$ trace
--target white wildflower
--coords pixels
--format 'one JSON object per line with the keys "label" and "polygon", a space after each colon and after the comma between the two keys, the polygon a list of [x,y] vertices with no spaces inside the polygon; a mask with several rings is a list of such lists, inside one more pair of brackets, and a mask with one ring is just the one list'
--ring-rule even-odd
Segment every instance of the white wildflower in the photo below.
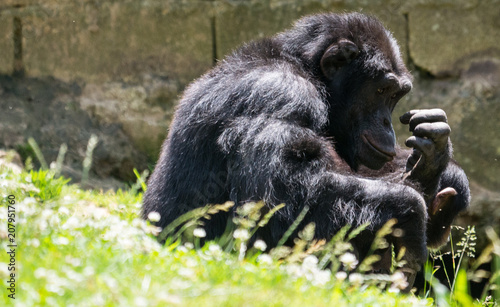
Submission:
{"label": "white wildflower", "polygon": [[237,211],[243,216],[247,216],[251,214],[254,210],[255,206],[256,208],[256,203],[254,202],[248,202],[250,203],[246,203]]}
{"label": "white wildflower", "polygon": [[240,240],[245,241],[249,239],[250,235],[248,231],[249,230],[243,229],[238,229],[234,231],[233,236],[235,239],[239,239]]}
{"label": "white wildflower", "polygon": [[117,242],[120,247],[126,250],[131,250],[135,249],[136,245],[136,243],[133,239],[129,237],[122,236],[117,238],[118,239]]}
{"label": "white wildflower", "polygon": [[38,221],[37,219],[37,224],[35,225],[37,225],[40,232],[44,232],[47,229],[48,225],[47,221],[44,219],[39,219]]}
{"label": "white wildflower", "polygon": [[183,245],[179,246],[175,249],[178,251],[183,253],[187,253],[188,251],[188,249]]}
{"label": "white wildflower", "polygon": [[194,283],[183,278],[175,277],[173,277],[169,285],[169,290],[173,291],[178,290],[185,290],[191,288],[192,288],[193,284]]}
{"label": "white wildflower", "polygon": [[342,281],[346,280],[347,276],[347,273],[343,271],[340,271],[336,273],[335,276],[337,280],[342,282]]}
{"label": "white wildflower", "polygon": [[68,245],[70,241],[69,240],[69,239],[65,237],[60,236],[58,237],[53,240],[54,244],[59,245]]}
{"label": "white wildflower", "polygon": [[33,238],[33,239],[26,240],[28,241],[26,242],[28,246],[32,246],[32,247],[36,248],[40,246],[40,242],[37,238]]}
{"label": "white wildflower", "polygon": [[206,237],[206,231],[202,228],[197,228],[193,230],[193,234],[195,237],[202,238]]}
{"label": "white wildflower", "polygon": [[47,270],[46,269],[41,267],[42,268],[37,268],[34,272],[34,274],[35,278],[40,279],[45,277],[46,275]]}
{"label": "white wildflower", "polygon": [[111,289],[115,289],[118,285],[118,283],[116,279],[108,275],[104,275],[101,277],[105,284]]}
{"label": "white wildflower", "polygon": [[244,259],[246,251],[247,251],[247,247],[245,243],[243,242],[241,242],[239,250],[239,254],[238,258],[241,262]]}
{"label": "white wildflower", "polygon": [[391,277],[392,287],[403,290],[404,289],[409,285],[405,276],[401,271],[396,271],[395,273],[391,275]]}
{"label": "white wildflower", "polygon": [[284,268],[286,268],[286,272],[290,275],[294,276],[295,277],[299,277],[304,275],[303,273],[303,269],[297,264],[293,263],[288,265]]}
{"label": "white wildflower", "polygon": [[161,217],[159,213],[154,211],[153,211],[149,213],[147,217],[151,222],[156,222],[160,221]]}
{"label": "white wildflower", "polygon": [[109,216],[109,212],[104,208],[94,207],[92,213],[94,219],[96,220],[100,220],[108,216]]}
{"label": "white wildflower", "polygon": [[65,215],[69,215],[70,211],[67,207],[62,206],[62,208],[61,206],[58,210],[58,212],[61,214]]}
{"label": "white wildflower", "polygon": [[144,241],[143,239],[141,242],[142,246],[142,250],[147,253],[151,252],[152,251],[156,251],[160,250],[161,246],[158,242],[157,240],[154,240],[148,237],[146,237]]}
{"label": "white wildflower", "polygon": [[303,260],[302,267],[308,269],[313,269],[317,268],[318,260],[316,256],[312,255],[309,255]]}
{"label": "white wildflower", "polygon": [[101,293],[96,293],[96,294],[90,297],[91,306],[92,305],[97,306],[101,306],[105,305],[106,301],[103,294]]}
{"label": "white wildflower", "polygon": [[82,264],[82,260],[79,258],[74,258],[68,255],[65,258],[66,263],[70,264],[75,267],[77,267],[81,265]]}
{"label": "white wildflower", "polygon": [[355,268],[358,263],[358,260],[357,260],[355,255],[351,253],[348,252],[340,256],[339,260],[343,263],[346,268],[351,269],[351,270]]}
{"label": "white wildflower", "polygon": [[265,251],[267,247],[266,243],[262,240],[256,240],[254,244],[254,248],[259,249],[257,250]]}
{"label": "white wildflower", "polygon": [[48,220],[49,224],[52,228],[59,226],[59,225],[61,221],[58,215],[54,213],[56,212],[52,210],[51,210],[53,214]]}
{"label": "white wildflower", "polygon": [[154,226],[152,225],[148,225],[144,230],[146,233],[151,234],[155,236],[157,236],[161,233],[162,229],[161,227]]}
{"label": "white wildflower", "polygon": [[222,251],[221,247],[217,244],[210,244],[210,246],[208,248],[211,253],[218,253]]}
{"label": "white wildflower", "polygon": [[57,294],[60,296],[64,295],[65,292],[62,286],[64,284],[52,282],[54,281],[52,280],[50,280],[45,287],[48,292],[56,293]]}
{"label": "white wildflower", "polygon": [[213,259],[220,260],[220,259],[223,255],[223,252],[221,248],[218,244],[214,243],[210,244],[207,251],[206,252],[207,255],[212,257]]}
{"label": "white wildflower", "polygon": [[95,273],[95,269],[91,266],[86,266],[83,270],[83,274],[88,277],[91,276],[93,276]]}
{"label": "white wildflower", "polygon": [[141,307],[144,306],[149,306],[148,300],[146,298],[142,297],[139,296],[134,299],[134,305],[137,306]]}
{"label": "white wildflower", "polygon": [[31,197],[27,197],[22,201],[18,207],[20,212],[24,213],[25,216],[28,216],[39,215],[39,210],[38,208],[36,199]]}
{"label": "white wildflower", "polygon": [[195,258],[191,257],[187,257],[185,260],[185,262],[186,266],[191,268],[199,266],[198,265],[198,263]]}
{"label": "white wildflower", "polygon": [[62,229],[66,230],[69,229],[75,229],[79,227],[84,225],[80,225],[80,221],[77,217],[73,216],[69,217],[66,222],[62,225]]}
{"label": "white wildflower", "polygon": [[59,295],[63,295],[65,291],[63,288],[69,286],[69,280],[68,280],[57,275],[56,271],[52,270],[48,270],[44,268],[39,268],[34,271],[35,278],[40,279],[45,279],[46,281],[45,289],[50,292],[55,293]]}
{"label": "white wildflower", "polygon": [[313,285],[320,286],[324,285],[325,284],[330,281],[331,277],[331,272],[327,270],[317,270],[315,273],[312,281]]}
{"label": "white wildflower", "polygon": [[194,248],[194,244],[190,242],[186,242],[184,245],[184,247],[188,250],[190,250]]}
{"label": "white wildflower", "polygon": [[196,275],[194,270],[190,268],[181,268],[178,270],[178,274],[181,276],[188,278],[194,278],[195,276]]}
{"label": "white wildflower", "polygon": [[54,211],[50,209],[43,209],[40,214],[40,218],[42,218],[46,220],[50,218],[50,217],[54,215]]}
{"label": "white wildflower", "polygon": [[272,264],[273,260],[271,256],[267,254],[262,254],[257,257],[257,262],[262,264],[266,264],[268,265]]}
{"label": "white wildflower", "polygon": [[61,296],[65,293],[64,287],[65,287],[69,284],[69,280],[60,277],[54,272],[56,271],[49,271],[49,275],[46,277],[47,283],[45,287],[47,291],[55,293]]}
{"label": "white wildflower", "polygon": [[350,282],[354,285],[358,286],[362,284],[364,280],[364,276],[358,273],[353,273],[349,275],[349,282]]}
{"label": "white wildflower", "polygon": [[83,282],[85,279],[82,274],[76,272],[70,269],[66,268],[63,269],[63,270],[68,278],[68,279],[76,282],[79,283]]}
{"label": "white wildflower", "polygon": [[8,271],[8,267],[7,263],[0,263],[0,277],[3,278],[4,278],[9,276],[11,272]]}

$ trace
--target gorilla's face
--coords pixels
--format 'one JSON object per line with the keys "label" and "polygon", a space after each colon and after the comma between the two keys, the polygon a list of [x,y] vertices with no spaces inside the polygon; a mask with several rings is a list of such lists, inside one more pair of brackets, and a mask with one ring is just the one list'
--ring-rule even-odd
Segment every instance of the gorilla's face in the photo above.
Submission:
{"label": "gorilla's face", "polygon": [[391,115],[396,103],[412,89],[411,76],[405,67],[392,67],[391,63],[402,63],[398,61],[391,61],[380,51],[373,55],[361,50],[352,42],[344,39],[328,48],[321,62],[328,94],[330,120],[328,134],[333,137],[338,152],[349,165],[355,170],[362,164],[372,169],[379,169],[396,156],[395,146],[396,142],[395,134],[392,126]]}

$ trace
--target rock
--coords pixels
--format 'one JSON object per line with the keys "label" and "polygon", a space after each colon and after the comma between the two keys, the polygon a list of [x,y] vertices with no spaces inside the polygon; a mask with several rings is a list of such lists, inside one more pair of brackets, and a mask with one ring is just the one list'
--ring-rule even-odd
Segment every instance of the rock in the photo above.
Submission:
{"label": "rock", "polygon": [[146,75],[141,82],[134,84],[126,84],[122,82],[112,82],[100,84],[89,84],[84,87],[80,100],[80,107],[88,113],[91,117],[96,119],[102,124],[108,125],[113,124],[120,124],[124,131],[137,149],[147,154],[150,161],[155,162],[158,156],[161,145],[166,135],[174,110],[174,106],[177,102],[180,86],[178,82],[162,76]]}
{"label": "rock", "polygon": [[[90,82],[100,82],[122,80],[135,80],[145,73],[166,73],[185,85],[212,65],[213,61],[210,19],[207,13],[212,5],[207,1],[62,1],[50,0],[48,1],[33,1],[36,5],[30,6],[12,7],[6,11],[8,16],[20,16],[23,24],[24,65],[31,76],[52,76],[65,81],[80,79]],[[4,21],[12,23],[11,17]],[[13,33],[8,30],[7,35]]]}
{"label": "rock", "polygon": [[22,171],[23,167],[23,163],[19,154],[13,150],[4,150],[0,149],[0,170],[4,167],[9,169],[16,173],[20,173]]}
{"label": "rock", "polygon": [[31,155],[36,163],[36,158],[27,142],[28,137],[33,137],[43,153],[45,160],[49,163],[56,160],[60,146],[64,143],[69,147],[65,159],[65,164],[74,169],[81,170],[86,151],[88,141],[91,135],[95,134],[99,139],[93,155],[92,174],[101,178],[112,177],[122,180],[135,181],[135,176],[132,171],[134,167],[140,170],[145,169],[147,160],[145,154],[136,148],[119,123],[102,123],[91,117],[79,107],[79,98],[81,94],[81,86],[75,83],[67,83],[51,78],[36,78],[14,79],[10,77],[0,75],[0,109],[6,111],[0,112],[0,147],[16,149],[24,159]]}
{"label": "rock", "polygon": [[0,71],[5,72],[12,72],[14,62],[13,53],[14,55],[13,42],[13,17],[8,15],[0,14],[0,29],[2,29],[0,32],[0,50],[2,50],[2,56],[0,56]]}
{"label": "rock", "polygon": [[[482,3],[473,9],[467,9],[456,7],[419,6],[409,10],[409,42],[411,58],[418,67],[429,72],[436,77],[457,76],[470,67],[471,62],[487,58],[500,58],[500,51],[498,43],[500,39],[500,24],[498,4],[480,2]],[[497,9],[492,9],[493,5]]]}

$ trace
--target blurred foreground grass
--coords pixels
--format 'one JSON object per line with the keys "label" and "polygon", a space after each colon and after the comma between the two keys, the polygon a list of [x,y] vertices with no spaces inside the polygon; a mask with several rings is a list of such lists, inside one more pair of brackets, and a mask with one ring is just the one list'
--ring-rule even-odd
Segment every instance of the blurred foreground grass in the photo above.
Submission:
{"label": "blurred foreground grass", "polygon": [[[0,306],[16,305],[21,306],[284,306],[403,306],[434,305],[433,300],[380,289],[355,278],[346,279],[346,274],[335,274],[317,267],[317,258],[311,256],[295,263],[283,263],[253,248],[253,256],[242,257],[237,251],[225,252],[216,243],[210,243],[198,250],[191,244],[161,246],[152,235],[159,230],[139,218],[142,195],[134,190],[113,192],[83,191],[50,171],[21,171],[0,165],[0,195],[2,202],[0,209],[0,239],[3,248],[0,257],[0,277],[3,282],[1,291]],[[15,301],[8,297],[9,263],[8,198],[15,198],[15,242],[17,246],[15,256]]]}

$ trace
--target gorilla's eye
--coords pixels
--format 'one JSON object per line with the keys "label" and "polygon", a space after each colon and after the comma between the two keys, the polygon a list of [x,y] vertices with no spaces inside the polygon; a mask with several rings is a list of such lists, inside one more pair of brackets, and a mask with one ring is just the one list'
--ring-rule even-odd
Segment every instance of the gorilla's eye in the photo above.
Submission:
{"label": "gorilla's eye", "polygon": [[391,99],[395,99],[397,96],[397,94],[393,94],[391,97]]}
{"label": "gorilla's eye", "polygon": [[378,88],[377,91],[378,94],[383,94],[385,92],[385,88]]}

